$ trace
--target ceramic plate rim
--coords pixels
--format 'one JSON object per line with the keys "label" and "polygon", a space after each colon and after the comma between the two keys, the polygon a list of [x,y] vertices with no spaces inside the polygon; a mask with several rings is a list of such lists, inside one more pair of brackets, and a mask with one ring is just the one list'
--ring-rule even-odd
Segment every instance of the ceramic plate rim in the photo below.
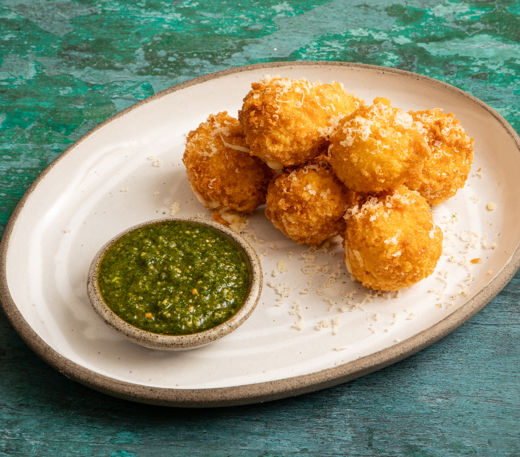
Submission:
{"label": "ceramic plate rim", "polygon": [[505,287],[520,266],[520,241],[516,246],[513,253],[490,283],[455,311],[434,325],[395,345],[348,363],[308,374],[272,381],[228,387],[203,389],[182,389],[153,387],[116,380],[76,364],[49,346],[33,329],[23,317],[12,297],[7,282],[7,252],[12,231],[28,198],[37,188],[40,182],[59,161],[88,137],[94,134],[105,125],[156,99],[191,86],[224,76],[263,68],[268,69],[293,66],[339,66],[373,71],[382,74],[391,73],[435,84],[446,90],[452,91],[481,106],[500,123],[512,138],[520,153],[520,138],[508,122],[492,108],[477,98],[447,83],[425,76],[399,69],[349,62],[323,61],[280,61],[260,63],[231,68],[201,76],[166,89],[127,108],[98,125],[68,148],[44,169],[24,194],[14,210],[6,226],[0,245],[0,302],[11,324],[28,346],[40,357],[64,375],[91,388],[121,398],[151,404],[182,407],[213,407],[255,403],[274,400],[314,391],[349,381],[388,366],[409,356],[432,344],[453,331],[479,311]]}

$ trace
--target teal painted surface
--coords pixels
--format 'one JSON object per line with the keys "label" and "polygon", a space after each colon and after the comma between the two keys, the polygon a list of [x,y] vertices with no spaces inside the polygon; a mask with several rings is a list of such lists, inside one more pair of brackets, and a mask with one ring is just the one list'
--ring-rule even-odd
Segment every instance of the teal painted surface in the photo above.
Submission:
{"label": "teal painted surface", "polygon": [[[1,0],[0,11],[0,233],[27,187],[55,157],[99,122],[138,101],[172,85],[220,69],[257,62],[284,60],[343,60],[397,67],[445,80],[477,96],[499,111],[519,132],[520,126],[520,1],[450,1],[412,0],[405,2],[380,0],[244,1],[83,1]],[[439,343],[398,364],[354,382],[301,397],[260,405],[214,410],[175,410],[134,404],[104,396],[72,382],[40,361],[22,342],[2,314],[0,318],[0,456],[225,456],[229,455],[263,457],[320,455],[444,457],[467,455],[490,456],[520,456],[520,274],[476,317]]]}

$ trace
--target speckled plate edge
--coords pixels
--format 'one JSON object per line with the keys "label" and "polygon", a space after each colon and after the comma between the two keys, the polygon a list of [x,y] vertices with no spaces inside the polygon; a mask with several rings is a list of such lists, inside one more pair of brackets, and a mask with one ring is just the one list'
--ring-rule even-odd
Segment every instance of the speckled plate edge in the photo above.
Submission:
{"label": "speckled plate edge", "polygon": [[449,84],[424,76],[399,69],[347,62],[309,61],[268,62],[233,68],[205,75],[164,90],[124,110],[100,124],[66,150],[42,172],[25,193],[10,217],[0,244],[0,300],[6,314],[12,325],[29,347],[48,363],[69,378],[102,392],[121,398],[145,403],[181,407],[214,407],[265,402],[319,390],[352,380],[378,370],[401,360],[438,341],[465,322],[479,311],[505,287],[520,266],[520,242],[516,247],[509,260],[490,283],[458,309],[441,321],[416,335],[388,348],[343,365],[309,374],[267,382],[222,388],[190,389],[158,388],[120,381],[100,374],[76,364],[53,349],[36,333],[23,317],[11,295],[7,283],[6,256],[12,231],[27,199],[50,170],[71,150],[106,124],[149,102],[173,92],[223,76],[262,68],[269,69],[294,66],[339,66],[373,71],[382,74],[397,74],[428,82],[465,97],[482,107],[501,124],[515,142],[519,154],[520,152],[520,138],[506,120],[492,108],[477,98]]}

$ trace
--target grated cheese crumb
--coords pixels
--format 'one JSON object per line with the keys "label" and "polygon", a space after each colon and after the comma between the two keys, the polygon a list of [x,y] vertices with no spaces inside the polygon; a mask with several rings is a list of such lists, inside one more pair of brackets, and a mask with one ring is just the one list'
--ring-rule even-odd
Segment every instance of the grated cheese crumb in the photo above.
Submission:
{"label": "grated cheese crumb", "polygon": [[329,327],[329,322],[325,320],[322,320],[318,322],[315,327],[314,327],[316,331],[320,331],[321,330]]}
{"label": "grated cheese crumb", "polygon": [[327,310],[328,312],[332,311],[332,310],[336,304],[333,300],[327,297],[326,296],[323,300],[329,304],[329,306]]}
{"label": "grated cheese crumb", "polygon": [[271,274],[273,278],[283,273],[285,273],[289,270],[288,269],[287,265],[284,260],[279,260],[275,269],[274,268]]}
{"label": "grated cheese crumb", "polygon": [[303,317],[301,313],[301,306],[299,302],[296,301],[295,300],[291,310],[289,314],[297,317],[297,322],[290,327],[300,331],[303,329]]}
{"label": "grated cheese crumb", "polygon": [[291,289],[287,284],[283,282],[276,284],[270,281],[268,281],[266,285],[272,289],[273,289],[276,295],[281,298],[288,298],[290,294],[291,290]]}
{"label": "grated cheese crumb", "polygon": [[170,215],[173,216],[174,216],[179,213],[180,209],[180,204],[177,202],[175,202],[170,205]]}
{"label": "grated cheese crumb", "polygon": [[331,320],[332,334],[333,335],[337,335],[339,324],[339,316],[337,316]]}
{"label": "grated cheese crumb", "polygon": [[229,224],[229,228],[239,233],[243,232],[247,229],[248,225],[248,220],[242,215],[230,210],[222,209],[218,211],[219,216],[226,222]]}
{"label": "grated cheese crumb", "polygon": [[482,174],[482,169],[480,168],[474,173],[473,173],[472,177],[476,177],[476,178],[480,179],[484,176]]}
{"label": "grated cheese crumb", "polygon": [[154,167],[161,167],[162,163],[160,158],[156,156],[151,156],[147,157],[147,160],[151,161],[151,165]]}

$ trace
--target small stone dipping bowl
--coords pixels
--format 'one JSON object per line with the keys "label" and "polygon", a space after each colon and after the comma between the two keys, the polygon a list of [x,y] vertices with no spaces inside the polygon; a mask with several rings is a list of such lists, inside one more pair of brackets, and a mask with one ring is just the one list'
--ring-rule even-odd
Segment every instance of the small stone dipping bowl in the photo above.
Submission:
{"label": "small stone dipping bowl", "polygon": [[[92,262],[88,273],[87,290],[89,299],[94,309],[106,323],[122,333],[125,337],[142,346],[153,349],[177,351],[191,349],[203,346],[227,335],[241,325],[250,315],[255,308],[260,298],[262,287],[262,271],[259,259],[255,251],[251,246],[241,235],[222,225],[209,221],[196,218],[164,218],[144,223],[131,227],[108,241],[97,253]],[[251,278],[250,290],[241,308],[227,320],[215,326],[197,333],[181,335],[160,334],[138,328],[119,317],[105,302],[100,292],[98,284],[98,271],[100,263],[105,253],[115,241],[129,232],[148,225],[169,221],[190,222],[208,226],[220,232],[237,244],[242,250],[249,262]]]}

